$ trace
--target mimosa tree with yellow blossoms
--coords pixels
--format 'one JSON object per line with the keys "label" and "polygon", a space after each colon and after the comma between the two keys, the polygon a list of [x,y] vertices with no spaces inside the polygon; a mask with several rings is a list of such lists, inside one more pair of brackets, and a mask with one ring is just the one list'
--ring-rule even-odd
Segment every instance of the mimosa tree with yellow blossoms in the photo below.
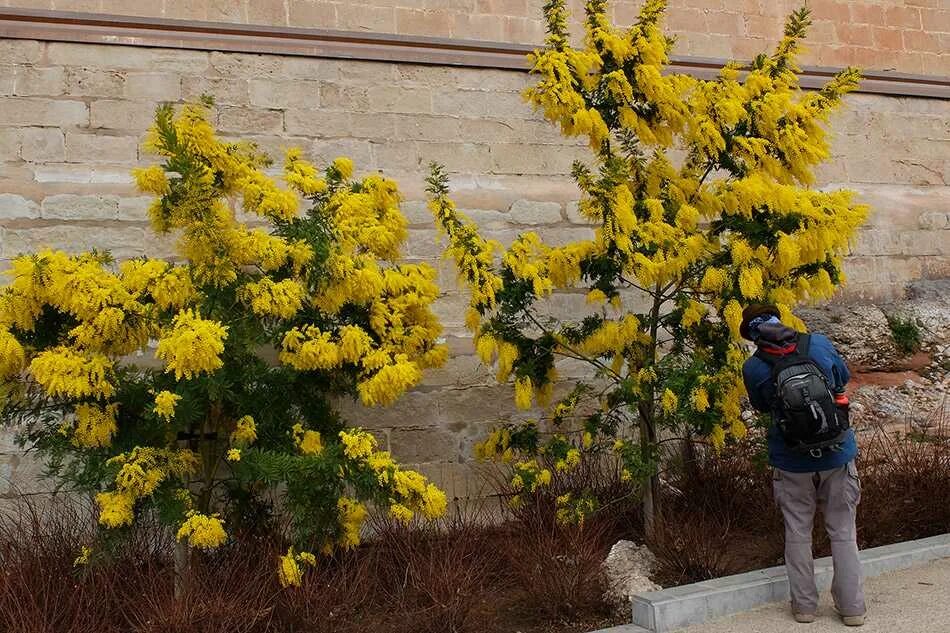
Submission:
{"label": "mimosa tree with yellow blossoms", "polygon": [[[239,532],[260,529],[262,521],[290,518],[292,547],[277,565],[284,585],[300,584],[303,564],[315,562],[313,552],[358,544],[369,501],[402,521],[443,514],[446,496],[418,473],[400,468],[369,433],[349,426],[333,410],[333,399],[352,395],[369,407],[388,405],[421,380],[424,369],[444,363],[447,350],[437,342],[441,328],[430,307],[439,292],[432,267],[400,263],[400,249],[407,235],[397,184],[376,174],[355,180],[352,161],[340,157],[321,174],[294,149],[286,154],[283,188],[263,171],[271,161],[251,144],[223,142],[208,123],[209,103],[159,107],[146,146],[162,163],[134,171],[139,189],[157,196],[148,212],[154,229],[178,241],[175,260],[142,258],[116,263],[104,251],[73,255],[48,250],[15,258],[8,285],[0,289],[0,406],[3,422],[24,425],[24,440],[42,452],[63,484],[94,491],[104,544],[146,516],[156,516],[193,548],[214,549]],[[258,219],[256,229],[237,220],[237,208]],[[92,544],[81,559],[104,549]]]}
{"label": "mimosa tree with yellow blossoms", "polygon": [[[513,488],[526,493],[537,490],[590,455],[616,453],[622,461],[625,477],[646,483],[642,489],[648,531],[656,517],[659,445],[666,437],[700,435],[720,449],[729,438],[743,438],[741,368],[746,356],[738,330],[745,303],[774,302],[786,323],[805,327],[792,313],[796,304],[827,299],[844,279],[841,259],[867,211],[846,190],[813,190],[813,168],[830,155],[822,125],[846,93],[856,89],[861,74],[851,67],[838,73],[820,90],[806,93],[799,88],[795,60],[810,21],[807,8],[791,14],[775,52],[758,56],[747,69],[730,63],[711,81],[665,71],[672,42],[661,30],[665,0],[646,0],[635,25],[621,30],[607,21],[607,0],[587,0],[583,48],[570,45],[564,0],[547,0],[547,45],[529,57],[537,83],[525,91],[526,98],[566,135],[589,138],[592,162],[574,164],[573,176],[581,192],[580,213],[595,226],[591,239],[568,244],[548,245],[535,232],[522,233],[507,250],[484,239],[451,202],[445,176],[437,166],[430,181],[431,209],[472,298],[467,323],[474,333],[477,352],[485,362],[496,362],[499,381],[512,380],[519,408],[543,407],[542,419],[498,428],[478,449],[480,457],[513,463]],[[585,291],[590,312],[570,321],[545,317],[544,301],[554,292]],[[592,375],[554,403],[549,403],[562,358],[589,364]],[[564,520],[581,518],[595,506],[582,490],[558,498],[558,516]]]}

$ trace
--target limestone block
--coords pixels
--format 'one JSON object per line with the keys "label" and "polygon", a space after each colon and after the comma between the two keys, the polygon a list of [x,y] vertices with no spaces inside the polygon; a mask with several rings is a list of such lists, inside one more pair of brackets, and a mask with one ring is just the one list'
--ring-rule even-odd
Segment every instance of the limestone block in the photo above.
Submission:
{"label": "limestone block", "polygon": [[42,219],[81,220],[112,220],[117,218],[118,214],[119,199],[117,196],[60,194],[47,197],[43,200],[41,214]]}
{"label": "limestone block", "polygon": [[0,193],[0,220],[10,220],[35,219],[39,217],[40,208],[35,202],[18,195],[4,193]]}
{"label": "limestone block", "polygon": [[0,57],[6,64],[19,64],[26,63],[31,64],[38,63],[42,57],[43,44],[37,41],[27,40],[6,39],[0,41]]}
{"label": "limestone block", "polygon": [[946,255],[950,255],[950,235],[938,230],[920,230],[918,231],[908,231],[900,233],[901,254],[915,256]]}
{"label": "limestone block", "polygon": [[181,97],[181,90],[182,78],[179,74],[169,73],[130,73],[126,75],[124,95],[128,100],[142,100],[151,102],[158,101],[178,101]]}
{"label": "limestone block", "polygon": [[249,80],[239,76],[218,77],[198,75],[186,75],[181,78],[181,98],[192,102],[204,95],[209,95],[213,96],[218,106],[245,106],[250,104],[249,87]]}
{"label": "limestone block", "polygon": [[373,6],[369,4],[341,3],[336,6],[336,27],[344,30],[368,32],[383,32],[388,33],[397,32],[397,24],[396,11],[392,7],[382,6]]}
{"label": "limestone block", "polygon": [[950,229],[950,212],[945,212],[938,211],[934,212],[924,213],[919,216],[919,225],[921,229],[928,230],[945,230]]}
{"label": "limestone block", "polygon": [[120,98],[124,96],[125,90],[125,75],[119,71],[69,67],[66,69],[65,86],[65,94],[72,96],[90,96],[114,98]]}
{"label": "limestone block", "polygon": [[249,83],[250,101],[251,106],[281,109],[292,108],[316,108],[319,103],[319,82],[297,79],[289,81],[278,81],[271,79],[251,79]]}
{"label": "limestone block", "polygon": [[65,145],[67,162],[90,163],[134,163],[138,157],[139,138],[134,136],[109,136],[98,134],[85,134],[77,132],[67,132]]}
{"label": "limestone block", "polygon": [[234,133],[239,134],[250,133],[254,134],[269,133],[278,134],[283,131],[283,113],[276,110],[269,110],[233,107],[223,107],[218,110],[218,129],[223,133]]}
{"label": "limestone block", "polygon": [[90,124],[92,128],[132,131],[139,134],[147,130],[153,121],[156,104],[115,100],[95,100],[90,105]]}
{"label": "limestone block", "polygon": [[421,87],[406,87],[384,83],[370,87],[366,92],[373,111],[385,112],[430,113],[433,109],[432,102],[433,96],[427,88]]}
{"label": "limestone block", "polygon": [[395,128],[393,138],[426,141],[450,142],[462,139],[469,140],[460,133],[460,121],[456,118],[445,116],[413,115],[399,114],[394,116]]}
{"label": "limestone block", "polygon": [[883,255],[900,255],[902,252],[902,243],[901,234],[893,230],[859,230],[856,235],[853,250],[854,254],[878,256]]}
{"label": "limestone block", "polygon": [[16,128],[0,128],[0,158],[4,161],[12,161],[17,159],[19,155],[21,143],[20,138],[20,130]]}
{"label": "limestone block", "polygon": [[335,138],[343,138],[353,136],[350,131],[351,114],[343,111],[324,111],[317,109],[310,109],[292,108],[286,110],[284,116],[284,130],[289,134],[312,137]]}
{"label": "limestone block", "polygon": [[20,155],[24,160],[32,162],[59,162],[65,160],[64,134],[59,128],[37,128],[31,127],[20,130],[21,151]]}
{"label": "limestone block", "polygon": [[395,459],[402,462],[426,462],[457,461],[459,456],[459,437],[441,426],[414,428],[393,428],[389,434],[391,450]]}
{"label": "limestone block", "polygon": [[18,66],[13,77],[14,83],[13,94],[20,96],[58,96],[63,94],[65,89],[65,70],[61,67],[46,67]]}
{"label": "limestone block", "polygon": [[365,140],[346,138],[338,139],[316,139],[310,146],[309,156],[313,162],[322,167],[330,164],[335,158],[343,156],[353,160],[358,175],[372,169],[377,163],[373,155],[372,144]]}
{"label": "limestone block", "polygon": [[222,77],[262,77],[281,78],[282,64],[279,56],[249,54],[225,52],[210,52],[210,66]]}
{"label": "limestone block", "polygon": [[128,166],[94,165],[62,164],[53,163],[44,165],[37,165],[34,169],[34,178],[37,183],[70,183],[93,184],[129,184],[133,182]]}
{"label": "limestone block", "polygon": [[440,237],[434,227],[427,229],[411,229],[408,233],[408,238],[406,244],[406,252],[408,256],[415,258],[426,260],[436,260],[442,255],[443,249],[442,239]]}
{"label": "limestone block", "polygon": [[15,71],[13,66],[0,66],[0,96],[10,96],[15,94]]}
{"label": "limestone block", "polygon": [[336,27],[336,3],[327,2],[322,0],[292,0],[289,5],[289,24],[309,28],[320,28],[327,29]]}
{"label": "limestone block", "polygon": [[142,196],[138,197],[121,197],[118,202],[117,219],[123,221],[144,222],[148,221],[148,209],[154,199],[152,196]]}
{"label": "limestone block", "polygon": [[85,103],[78,101],[32,98],[8,97],[0,97],[0,120],[7,126],[56,126],[63,127],[85,125],[89,122],[89,111]]}
{"label": "limestone block", "polygon": [[371,110],[376,111],[380,109],[371,104],[368,89],[362,86],[349,86],[342,83],[321,82],[319,88],[319,104],[321,109],[342,110],[353,112],[365,112]]}
{"label": "limestone block", "polygon": [[514,202],[508,210],[508,214],[512,222],[516,224],[531,225],[537,225],[558,223],[562,221],[561,210],[561,204],[554,202],[542,202],[522,199]]}
{"label": "limestone block", "polygon": [[[25,244],[27,248],[21,248],[19,252],[32,252],[47,247],[73,253],[87,252],[93,249],[106,250],[119,260],[146,255],[146,240],[145,229],[137,227],[117,228],[100,227],[93,229],[87,227],[81,228],[68,225],[57,225],[48,227],[8,230],[7,234],[13,236],[13,241]],[[148,255],[155,255],[150,249]]]}
{"label": "limestone block", "polygon": [[489,481],[481,474],[481,466],[470,463],[452,463],[439,462],[435,463],[409,464],[408,467],[424,475],[444,492],[449,500],[462,500],[485,497],[496,492]]}
{"label": "limestone block", "polygon": [[470,143],[421,143],[418,148],[423,162],[426,166],[431,160],[443,164],[449,173],[476,173],[483,172],[490,163],[490,155],[491,149],[490,145]]}

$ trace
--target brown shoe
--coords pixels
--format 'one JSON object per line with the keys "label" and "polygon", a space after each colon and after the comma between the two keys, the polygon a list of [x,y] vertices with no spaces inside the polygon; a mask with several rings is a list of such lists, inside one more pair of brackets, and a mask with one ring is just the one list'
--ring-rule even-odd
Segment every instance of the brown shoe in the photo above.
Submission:
{"label": "brown shoe", "polygon": [[805,613],[793,612],[793,616],[796,622],[801,623],[812,623],[816,621],[816,614],[812,613]]}
{"label": "brown shoe", "polygon": [[857,616],[842,616],[842,622],[847,626],[857,627],[858,626],[863,626],[865,622],[865,615],[859,615]]}
{"label": "brown shoe", "polygon": [[847,616],[843,615],[835,604],[834,610],[841,618],[843,623],[847,626],[854,627],[863,626],[865,623],[865,614],[858,615],[852,616]]}

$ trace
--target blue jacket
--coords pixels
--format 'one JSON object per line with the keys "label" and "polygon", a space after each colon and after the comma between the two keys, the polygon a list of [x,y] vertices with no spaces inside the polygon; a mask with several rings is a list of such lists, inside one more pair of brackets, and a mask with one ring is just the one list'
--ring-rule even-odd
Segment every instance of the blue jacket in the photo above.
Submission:
{"label": "blue jacket", "polygon": [[[826,450],[819,459],[796,451],[787,446],[776,425],[772,424],[769,429],[768,436],[769,462],[773,467],[790,472],[799,473],[814,472],[833,469],[844,465],[856,458],[858,450],[856,440],[853,430],[849,430],[846,439],[839,450],[832,451]],[[827,337],[818,333],[810,335],[809,355],[823,371],[834,391],[843,391],[850,377],[847,366]],[[767,363],[754,356],[746,361],[743,368],[743,378],[752,405],[757,411],[769,413],[771,409],[771,403],[775,396],[774,387],[771,383],[771,368]]]}

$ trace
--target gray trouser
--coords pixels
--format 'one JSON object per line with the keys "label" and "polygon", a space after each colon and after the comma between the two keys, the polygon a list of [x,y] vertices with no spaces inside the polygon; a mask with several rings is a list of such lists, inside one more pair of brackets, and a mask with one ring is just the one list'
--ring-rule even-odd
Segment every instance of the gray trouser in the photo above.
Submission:
{"label": "gray trouser", "polygon": [[830,538],[834,572],[832,592],[836,606],[843,616],[863,615],[866,609],[862,585],[862,574],[856,539],[855,516],[861,494],[860,483],[854,460],[848,464],[835,469],[811,473],[793,473],[777,469],[773,469],[773,484],[775,499],[784,516],[785,528],[785,559],[793,611],[800,613],[816,613],[818,605],[818,592],[815,584],[812,545],[812,532],[816,507],[821,507],[825,520],[825,526]]}

